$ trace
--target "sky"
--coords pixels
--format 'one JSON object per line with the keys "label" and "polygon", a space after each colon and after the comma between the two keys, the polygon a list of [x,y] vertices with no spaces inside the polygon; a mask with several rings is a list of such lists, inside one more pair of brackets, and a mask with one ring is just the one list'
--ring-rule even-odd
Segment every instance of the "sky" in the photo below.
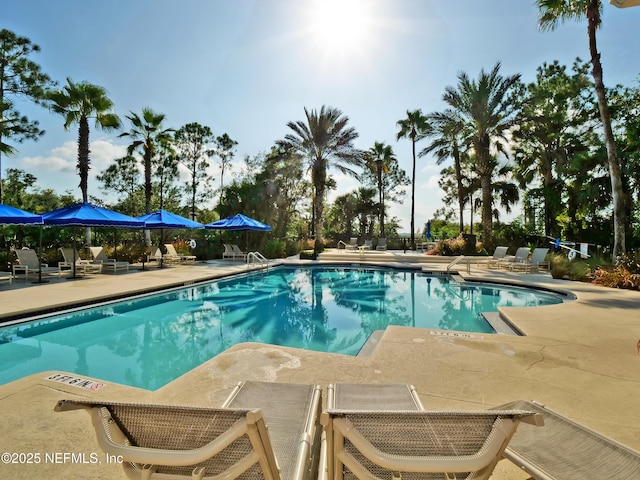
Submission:
{"label": "sky", "polygon": [[[0,26],[30,39],[42,49],[30,57],[61,86],[67,77],[76,82],[85,81],[105,87],[126,132],[130,126],[125,116],[147,107],[166,116],[166,127],[177,128],[194,121],[210,127],[216,136],[225,133],[238,142],[232,174],[241,170],[242,158],[269,151],[273,144],[290,132],[286,123],[305,119],[304,109],[319,109],[324,105],[340,109],[359,134],[354,146],[367,150],[377,141],[391,144],[401,166],[410,176],[412,164],[411,141],[397,138],[397,121],[406,117],[407,110],[421,109],[424,114],[446,108],[441,98],[447,86],[456,86],[458,73],[465,72],[473,79],[499,62],[501,75],[521,74],[524,82],[534,81],[537,67],[555,60],[570,67],[576,57],[589,60],[586,21],[561,24],[552,32],[541,32],[537,25],[538,14],[534,0],[108,0],[0,0]],[[47,131],[41,139],[14,145],[19,152],[11,157],[2,156],[2,169],[17,168],[37,176],[38,186],[81,197],[76,170],[77,126],[65,132],[62,117],[20,100],[16,108]],[[640,7],[619,9],[607,3],[603,4],[603,27],[597,32],[606,86],[637,86],[640,76]],[[422,227],[442,205],[443,192],[437,187],[441,167],[428,155],[416,161],[415,227]],[[91,125],[91,166],[88,195],[109,200],[94,177],[125,153],[127,140],[114,133],[97,130]],[[403,205],[392,204],[389,214],[400,219],[402,233],[410,230],[411,195],[409,186]],[[330,193],[329,200],[358,188],[358,181],[331,170],[339,189]],[[219,185],[219,170],[212,165],[215,186]],[[518,208],[504,220],[521,213]],[[225,185],[231,180],[225,171]]]}

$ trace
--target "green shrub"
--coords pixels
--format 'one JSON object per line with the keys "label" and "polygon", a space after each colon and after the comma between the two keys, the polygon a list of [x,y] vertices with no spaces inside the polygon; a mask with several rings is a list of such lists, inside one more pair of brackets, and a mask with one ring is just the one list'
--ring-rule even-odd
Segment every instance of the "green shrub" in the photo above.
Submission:
{"label": "green shrub", "polygon": [[284,258],[286,255],[286,245],[284,241],[277,239],[272,239],[267,241],[264,247],[265,257],[273,259],[274,258]]}
{"label": "green shrub", "polygon": [[562,279],[568,277],[569,273],[570,261],[565,255],[555,253],[549,255],[549,262],[551,276],[555,279]]}

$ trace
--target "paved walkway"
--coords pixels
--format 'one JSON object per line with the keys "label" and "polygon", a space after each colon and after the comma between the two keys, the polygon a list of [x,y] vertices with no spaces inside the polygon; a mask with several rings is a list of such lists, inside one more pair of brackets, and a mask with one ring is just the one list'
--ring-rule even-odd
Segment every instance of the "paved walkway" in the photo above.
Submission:
{"label": "paved walkway", "polygon": [[[517,399],[535,400],[633,448],[640,450],[640,357],[637,345],[640,338],[640,293],[552,279],[548,274],[526,274],[473,268],[460,274],[468,280],[485,279],[527,284],[573,292],[578,300],[558,305],[532,308],[502,308],[501,313],[527,336],[473,334],[457,336],[451,332],[403,327],[388,327],[369,357],[351,357],[253,343],[236,345],[153,393],[112,383],[95,392],[45,379],[49,373],[36,374],[0,387],[0,407],[3,413],[0,452],[79,452],[103,454],[97,444],[86,412],[53,413],[53,407],[60,398],[94,397],[114,400],[201,405],[219,405],[237,381],[250,380],[327,384],[333,382],[414,383],[426,409],[490,408]],[[77,281],[60,280],[36,286],[17,279],[12,287],[0,285],[0,318],[13,315],[18,311],[71,302],[91,300],[170,285],[179,285],[247,269],[243,264],[213,262],[180,267],[99,276]],[[99,465],[58,464],[36,465],[0,465],[0,478],[124,478],[121,467],[103,462]],[[503,460],[491,479],[524,479],[528,477]],[[397,255],[385,257],[388,261],[404,263],[412,258]],[[434,263],[430,269],[443,269],[443,264]]]}

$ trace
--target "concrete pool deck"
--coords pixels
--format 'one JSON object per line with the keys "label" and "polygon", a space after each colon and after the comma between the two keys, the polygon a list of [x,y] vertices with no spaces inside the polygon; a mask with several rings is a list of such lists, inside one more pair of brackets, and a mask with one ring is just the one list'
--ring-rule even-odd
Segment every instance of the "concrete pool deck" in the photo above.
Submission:
{"label": "concrete pool deck", "polygon": [[[118,479],[125,478],[121,466],[107,463],[97,444],[89,416],[84,412],[53,413],[54,404],[60,399],[86,397],[110,400],[219,406],[237,381],[248,380],[327,384],[337,382],[411,383],[415,385],[426,409],[485,409],[519,399],[534,400],[635,449],[640,451],[640,357],[637,345],[640,338],[640,293],[552,279],[548,273],[527,274],[485,269],[472,265],[469,273],[459,264],[460,275],[467,280],[485,279],[573,292],[578,299],[563,304],[532,308],[503,308],[501,313],[527,336],[469,334],[404,327],[388,327],[368,357],[355,357],[251,343],[236,345],[154,392],[110,383],[95,391],[46,379],[52,372],[37,374],[0,386],[0,406],[2,413],[0,452],[40,453],[40,464],[0,464],[0,478],[81,478]],[[247,270],[244,264],[218,261],[170,268],[97,275],[80,281],[56,280],[37,286],[18,278],[12,285],[0,285],[0,320],[22,311],[102,299],[120,294],[195,282],[216,276]],[[376,256],[377,261],[405,266],[426,257],[392,252]],[[506,461],[501,461],[491,479],[524,479],[529,477]],[[85,453],[88,463],[60,460],[43,463],[47,453]],[[430,258],[420,265],[432,271],[446,270],[446,264]],[[353,264],[369,260],[355,253],[343,257]],[[100,464],[89,463],[90,453],[97,453]]]}

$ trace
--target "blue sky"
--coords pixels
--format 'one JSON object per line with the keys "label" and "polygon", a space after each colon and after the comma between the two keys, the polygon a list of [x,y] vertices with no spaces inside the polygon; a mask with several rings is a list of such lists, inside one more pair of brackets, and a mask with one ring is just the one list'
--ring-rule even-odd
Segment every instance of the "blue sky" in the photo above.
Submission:
{"label": "blue sky", "polygon": [[[0,0],[0,26],[32,39],[42,50],[31,57],[60,85],[69,77],[75,82],[86,81],[105,87],[128,130],[127,114],[149,107],[166,115],[166,126],[176,128],[193,121],[210,126],[216,135],[227,133],[238,142],[235,161],[269,150],[273,143],[288,133],[287,122],[304,119],[304,108],[339,107],[360,135],[355,145],[368,150],[376,140],[391,143],[402,167],[411,172],[411,143],[407,140],[396,141],[397,121],[405,117],[407,109],[420,109],[426,113],[444,108],[441,98],[446,86],[456,84],[458,72],[464,71],[474,78],[500,61],[502,75],[521,74],[524,81],[533,81],[537,66],[556,59],[569,66],[577,56],[588,60],[586,22],[561,24],[554,32],[540,32],[537,27],[537,11],[533,0],[227,0],[111,0],[107,2],[80,0]],[[62,118],[32,105],[19,103],[19,111],[40,122],[47,133],[37,142],[17,143],[18,155],[2,158],[2,168],[20,168],[37,176],[41,187],[71,192],[81,198],[75,168],[77,130],[64,131]],[[640,7],[623,9],[604,4],[603,26],[598,35],[606,85],[637,85],[640,72]],[[437,182],[439,169],[432,158],[418,159],[416,179],[416,227],[423,225],[442,204]],[[115,134],[92,130],[92,169],[89,184],[89,195],[104,197],[94,176],[124,153],[126,142]],[[403,204],[391,207],[391,214],[401,218],[403,232],[410,229],[410,191]],[[349,192],[358,186],[354,180],[334,172],[339,188],[331,197]],[[218,182],[217,169],[211,171]]]}

